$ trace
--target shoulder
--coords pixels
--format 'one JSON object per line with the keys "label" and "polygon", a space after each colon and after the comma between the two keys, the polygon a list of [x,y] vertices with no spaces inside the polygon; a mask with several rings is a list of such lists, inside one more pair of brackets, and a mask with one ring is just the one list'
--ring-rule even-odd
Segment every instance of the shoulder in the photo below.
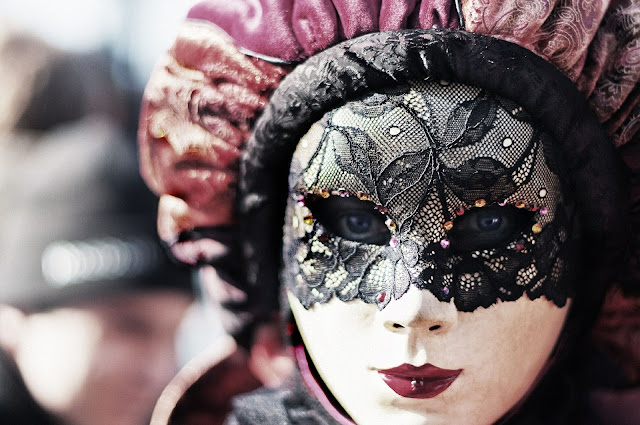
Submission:
{"label": "shoulder", "polygon": [[276,389],[262,388],[251,393],[236,397],[232,403],[232,412],[224,425],[339,425],[306,390],[298,374],[294,373],[281,387]]}

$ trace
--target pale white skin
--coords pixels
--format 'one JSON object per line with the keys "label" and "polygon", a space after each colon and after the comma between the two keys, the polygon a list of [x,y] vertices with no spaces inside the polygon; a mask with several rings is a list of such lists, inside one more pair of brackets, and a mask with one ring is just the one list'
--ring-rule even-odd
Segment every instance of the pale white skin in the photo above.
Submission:
{"label": "pale white skin", "polygon": [[[547,363],[562,329],[570,303],[560,309],[544,298],[531,300],[524,296],[514,302],[502,302],[467,313],[457,311],[453,303],[440,302],[428,291],[411,286],[408,292],[399,299],[393,300],[381,311],[373,304],[366,304],[360,299],[344,302],[335,297],[326,303],[318,303],[306,310],[290,292],[288,298],[306,347],[321,377],[340,404],[358,425],[397,424],[410,425],[493,424],[525,397]],[[431,399],[405,398],[392,391],[379,376],[378,370],[392,368],[406,363],[417,366],[429,363],[441,368],[463,371],[448,389]],[[436,331],[428,330],[435,325],[441,326]]]}
{"label": "pale white skin", "polygon": [[0,306],[0,344],[16,362],[27,387],[37,402],[46,410],[70,425],[139,425],[148,422],[151,411],[162,390],[176,372],[175,334],[192,299],[182,292],[134,293],[38,313],[26,314],[10,306]]}

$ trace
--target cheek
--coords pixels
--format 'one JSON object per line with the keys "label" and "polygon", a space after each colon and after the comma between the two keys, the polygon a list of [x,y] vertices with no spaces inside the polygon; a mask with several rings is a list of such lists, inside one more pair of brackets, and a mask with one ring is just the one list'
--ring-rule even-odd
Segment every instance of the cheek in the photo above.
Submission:
{"label": "cheek", "polygon": [[[449,334],[446,341],[447,348],[445,356],[441,361],[453,361],[456,365],[465,369],[465,375],[461,377],[459,390],[468,394],[461,398],[469,400],[466,412],[477,409],[499,417],[524,397],[537,380],[545,371],[564,325],[570,304],[560,309],[547,300],[539,299],[532,301],[524,297],[516,301],[498,303],[486,309],[479,309],[472,313],[461,313],[458,328]],[[453,392],[445,396],[457,396]]]}

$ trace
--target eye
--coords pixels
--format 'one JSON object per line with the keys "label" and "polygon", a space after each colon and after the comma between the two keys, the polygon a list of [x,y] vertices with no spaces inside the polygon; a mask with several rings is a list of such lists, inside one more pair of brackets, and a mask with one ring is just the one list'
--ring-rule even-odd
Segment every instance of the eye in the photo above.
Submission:
{"label": "eye", "polygon": [[364,201],[354,197],[337,197],[321,198],[306,203],[316,220],[326,228],[330,233],[352,241],[379,245],[383,245],[389,242],[391,235],[385,223],[385,216],[375,210],[375,206],[372,202]]}
{"label": "eye", "polygon": [[451,243],[451,248],[457,251],[470,251],[494,248],[507,245],[511,241],[531,223],[533,213],[527,210],[518,208],[508,205],[504,207],[493,205],[485,207],[472,209],[455,219],[453,228],[449,231],[448,236]]}

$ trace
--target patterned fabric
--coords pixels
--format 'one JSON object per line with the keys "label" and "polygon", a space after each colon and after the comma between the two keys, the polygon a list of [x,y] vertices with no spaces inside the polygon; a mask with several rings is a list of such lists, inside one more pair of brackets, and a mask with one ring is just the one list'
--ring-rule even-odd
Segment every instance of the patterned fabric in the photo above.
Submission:
{"label": "patterned fabric", "polygon": [[573,80],[588,99],[606,129],[618,146],[629,142],[640,127],[640,93],[637,87],[640,76],[640,4],[634,0],[613,1],[605,0],[577,0],[559,1],[537,0],[530,1],[510,0],[497,2],[485,0],[470,0],[463,2],[463,13],[466,30],[503,39],[520,45],[538,54],[558,67]]}
{"label": "patterned fabric", "polygon": [[526,293],[531,300],[543,295],[561,308],[568,297],[571,232],[569,204],[563,199],[559,174],[563,166],[549,136],[534,126],[531,116],[516,104],[473,87],[443,81],[427,83],[413,81],[407,86],[373,94],[330,112],[303,137],[293,158],[291,181],[293,185],[285,225],[285,275],[289,287],[305,307],[337,297],[343,301],[360,298],[381,308],[405,294],[410,285],[433,292],[442,302],[453,298],[458,310],[469,311],[501,301],[516,300]]}
{"label": "patterned fabric", "polygon": [[480,0],[462,0],[458,6],[451,0],[426,1],[406,0],[392,2],[383,0],[327,1],[287,0],[231,3],[223,0],[207,0],[193,6],[188,18],[209,21],[226,31],[240,47],[250,53],[287,61],[299,61],[343,40],[367,33],[407,28],[463,28],[467,31],[503,39],[531,50],[559,68],[575,82],[596,112],[617,146],[627,143],[640,128],[640,91],[636,88],[640,79],[640,5],[637,0],[512,0],[502,1]]}

